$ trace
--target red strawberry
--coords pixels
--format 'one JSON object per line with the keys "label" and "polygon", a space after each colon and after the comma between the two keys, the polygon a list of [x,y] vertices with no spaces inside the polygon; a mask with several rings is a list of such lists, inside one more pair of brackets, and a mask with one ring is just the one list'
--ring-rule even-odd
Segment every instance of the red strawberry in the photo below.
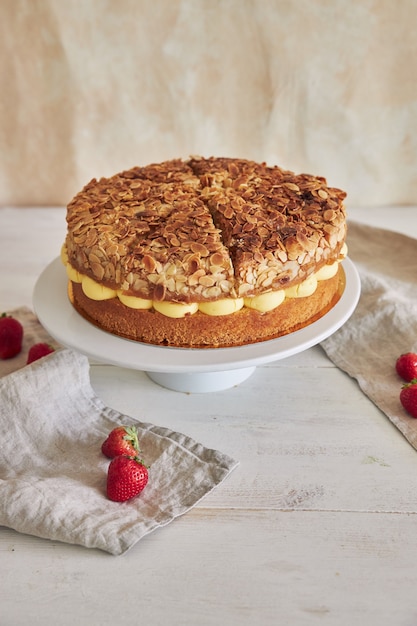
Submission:
{"label": "red strawberry", "polygon": [[406,382],[410,382],[412,379],[417,378],[417,354],[410,352],[401,355],[397,360],[395,365],[398,375],[406,381]]}
{"label": "red strawberry", "polygon": [[410,382],[403,385],[400,394],[400,399],[401,403],[404,408],[413,418],[417,418],[417,378],[413,378]]}
{"label": "red strawberry", "polygon": [[3,313],[0,318],[0,359],[7,359],[15,356],[20,353],[22,347],[23,331],[23,327],[19,321],[14,318]]}
{"label": "red strawberry", "polygon": [[118,456],[113,459],[109,465],[107,477],[107,497],[111,500],[117,502],[124,502],[138,495],[145,487],[148,481],[148,469],[138,457]]}
{"label": "red strawberry", "polygon": [[104,455],[111,459],[121,455],[131,456],[135,457],[139,452],[139,443],[137,430],[135,426],[125,427],[127,426],[120,426],[112,430],[105,441],[103,443],[101,449]]}
{"label": "red strawberry", "polygon": [[27,360],[27,364],[29,364],[53,352],[54,352],[54,348],[48,344],[40,342],[42,343],[37,343],[31,346],[29,350]]}

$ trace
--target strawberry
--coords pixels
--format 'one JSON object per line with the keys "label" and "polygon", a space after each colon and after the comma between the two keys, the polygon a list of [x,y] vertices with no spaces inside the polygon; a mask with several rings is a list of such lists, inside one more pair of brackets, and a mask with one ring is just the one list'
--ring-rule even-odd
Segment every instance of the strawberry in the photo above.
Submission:
{"label": "strawberry", "polygon": [[111,500],[117,502],[124,502],[138,495],[145,487],[148,481],[148,469],[138,457],[122,456],[117,456],[109,464],[107,476],[107,497]]}
{"label": "strawberry", "polygon": [[22,348],[23,330],[22,324],[14,318],[3,313],[0,318],[0,359],[9,359],[19,354]]}
{"label": "strawberry", "polygon": [[40,343],[33,344],[29,350],[27,360],[27,364],[29,364],[53,352],[54,352],[54,348],[48,344],[40,342]]}
{"label": "strawberry", "polygon": [[109,434],[107,438],[103,443],[101,449],[104,455],[111,459],[121,455],[131,456],[135,457],[139,452],[139,443],[137,430],[135,426],[125,427],[127,426],[120,426],[112,430]]}
{"label": "strawberry", "polygon": [[409,382],[403,385],[400,394],[400,399],[401,403],[404,408],[413,418],[417,418],[417,378],[414,378]]}
{"label": "strawberry", "polygon": [[407,382],[410,382],[412,379],[417,378],[417,354],[410,352],[401,355],[397,360],[395,366],[397,373],[401,378]]}

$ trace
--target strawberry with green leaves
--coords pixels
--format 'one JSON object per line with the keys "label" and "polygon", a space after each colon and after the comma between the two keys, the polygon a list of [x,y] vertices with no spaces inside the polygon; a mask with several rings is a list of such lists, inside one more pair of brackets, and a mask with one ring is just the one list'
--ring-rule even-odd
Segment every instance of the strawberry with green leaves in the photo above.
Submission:
{"label": "strawberry with green leaves", "polygon": [[116,456],[109,465],[107,476],[107,497],[111,500],[117,502],[124,502],[133,498],[143,491],[148,481],[148,469],[139,457],[121,456]]}
{"label": "strawberry with green leaves", "polygon": [[110,459],[123,455],[136,457],[140,451],[139,448],[138,434],[135,426],[121,426],[113,429],[109,434],[107,438],[103,443],[101,447],[102,453]]}
{"label": "strawberry with green leaves", "polygon": [[9,359],[19,354],[22,348],[23,332],[23,326],[18,320],[7,314],[3,313],[0,318],[0,359]]}

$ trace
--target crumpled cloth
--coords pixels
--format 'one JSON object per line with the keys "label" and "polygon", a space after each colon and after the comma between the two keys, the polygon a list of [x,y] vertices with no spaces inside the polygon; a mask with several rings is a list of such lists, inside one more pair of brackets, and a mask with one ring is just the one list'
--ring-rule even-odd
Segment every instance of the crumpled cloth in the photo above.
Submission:
{"label": "crumpled cloth", "polygon": [[[167,524],[190,509],[225,479],[238,463],[219,451],[207,448],[185,435],[148,423],[142,423],[106,406],[96,395],[90,384],[88,358],[67,348],[59,350],[0,379],[0,524],[22,533],[103,550],[115,555],[124,553],[148,533]],[[143,459],[149,467],[149,482],[139,496],[123,503],[112,502],[105,496],[108,461],[101,452],[101,444],[113,427],[133,424],[138,428]]]}
{"label": "crumpled cloth", "polygon": [[395,363],[400,354],[407,352],[417,352],[417,240],[395,232],[350,222],[348,232],[348,254],[358,270],[361,281],[361,293],[358,305],[352,316],[337,332],[320,344],[334,364],[356,379],[361,389],[387,416],[406,438],[413,447],[417,449],[417,420],[408,415],[400,403],[399,396],[403,382],[395,370]]}

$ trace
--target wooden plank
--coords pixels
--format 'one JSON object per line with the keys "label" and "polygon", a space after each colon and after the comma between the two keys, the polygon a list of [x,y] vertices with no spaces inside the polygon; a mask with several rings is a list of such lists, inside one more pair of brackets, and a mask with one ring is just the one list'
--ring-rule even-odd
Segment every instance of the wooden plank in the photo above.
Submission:
{"label": "wooden plank", "polygon": [[[2,533],[0,569],[2,575],[1,604],[1,624],[5,626],[22,626],[28,623],[72,626],[75,614],[79,625],[125,623],[170,624],[170,626],[226,624],[230,626],[291,624],[310,625],[320,624],[370,626],[410,625],[417,623],[417,609],[411,585],[416,573],[417,536],[415,515],[297,511],[293,512],[195,509],[170,525],[146,537],[122,558],[74,547],[35,540],[35,547],[17,536],[14,550],[12,532],[6,550]],[[31,567],[24,567],[22,558],[29,549]],[[16,599],[16,588],[22,601]]]}

